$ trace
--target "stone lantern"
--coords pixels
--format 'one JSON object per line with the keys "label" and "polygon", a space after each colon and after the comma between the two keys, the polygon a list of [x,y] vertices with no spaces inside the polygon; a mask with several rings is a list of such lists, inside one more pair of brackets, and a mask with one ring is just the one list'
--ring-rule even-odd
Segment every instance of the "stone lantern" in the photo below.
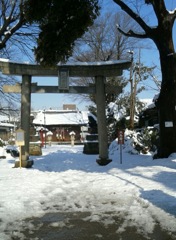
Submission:
{"label": "stone lantern", "polygon": [[75,140],[75,135],[76,135],[74,131],[73,131],[69,133],[71,141],[71,146],[74,146]]}
{"label": "stone lantern", "polygon": [[48,142],[49,144],[50,147],[51,145],[51,144],[53,133],[50,131],[46,133]]}

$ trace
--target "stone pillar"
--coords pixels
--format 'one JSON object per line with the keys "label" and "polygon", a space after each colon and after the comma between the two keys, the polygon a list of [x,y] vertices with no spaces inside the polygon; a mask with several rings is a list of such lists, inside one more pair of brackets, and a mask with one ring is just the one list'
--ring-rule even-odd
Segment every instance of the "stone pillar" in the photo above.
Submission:
{"label": "stone pillar", "polygon": [[97,163],[100,165],[106,165],[112,161],[108,157],[108,138],[106,122],[105,107],[105,77],[103,76],[97,76],[95,77],[96,95],[97,112],[98,130],[99,148],[99,159],[97,159]]}
{"label": "stone pillar", "polygon": [[[21,147],[21,159],[22,161],[21,166],[24,167],[30,167],[33,165],[33,161],[30,161],[29,158],[29,151],[30,133],[30,114],[31,96],[31,76],[29,75],[24,75],[22,76],[21,95],[21,129],[25,130],[24,131],[24,137],[25,145]],[[18,167],[17,165],[16,167]]]}

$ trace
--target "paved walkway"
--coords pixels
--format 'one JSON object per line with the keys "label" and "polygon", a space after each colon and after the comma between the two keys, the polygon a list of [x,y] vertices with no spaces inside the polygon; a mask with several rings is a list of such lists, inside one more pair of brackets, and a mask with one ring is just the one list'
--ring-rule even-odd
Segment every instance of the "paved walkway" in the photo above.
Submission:
{"label": "paved walkway", "polygon": [[[150,240],[176,240],[176,235],[171,235],[167,232],[162,230],[158,225],[152,234],[146,236],[142,233],[138,233],[136,228],[132,227],[128,227],[125,232],[117,233],[117,229],[122,225],[122,221],[118,217],[114,218],[115,223],[109,224],[105,226],[102,222],[92,222],[85,220],[89,215],[89,213],[80,213],[51,213],[47,214],[41,218],[32,218],[24,221],[24,229],[23,233],[26,237],[23,239],[30,240],[90,240]],[[17,240],[14,235],[12,240]]]}

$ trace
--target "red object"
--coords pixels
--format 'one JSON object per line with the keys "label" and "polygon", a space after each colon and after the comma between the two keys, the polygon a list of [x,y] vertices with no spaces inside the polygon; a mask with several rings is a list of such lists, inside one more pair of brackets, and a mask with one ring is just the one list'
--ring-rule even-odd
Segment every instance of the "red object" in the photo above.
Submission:
{"label": "red object", "polygon": [[44,131],[42,130],[40,130],[40,137],[42,144],[41,142],[41,147],[45,146],[44,145]]}
{"label": "red object", "polygon": [[123,130],[119,130],[118,133],[118,144],[124,144],[124,131]]}

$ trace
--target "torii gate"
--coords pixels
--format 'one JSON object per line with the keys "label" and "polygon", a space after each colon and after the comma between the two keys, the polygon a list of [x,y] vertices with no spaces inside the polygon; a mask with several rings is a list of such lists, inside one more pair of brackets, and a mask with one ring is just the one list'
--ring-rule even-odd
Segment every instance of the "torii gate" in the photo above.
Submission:
{"label": "torii gate", "polygon": [[[21,167],[31,167],[34,162],[29,160],[29,148],[30,126],[31,95],[31,93],[96,93],[97,115],[98,126],[99,146],[99,159],[96,160],[99,165],[106,165],[113,160],[108,159],[108,139],[106,123],[105,108],[105,99],[106,77],[121,76],[124,69],[128,69],[131,65],[131,61],[116,61],[96,62],[92,63],[84,62],[85,63],[80,62],[68,64],[60,64],[52,68],[44,67],[40,65],[31,64],[23,63],[18,63],[12,62],[6,59],[0,59],[0,69],[4,75],[11,75],[22,76],[22,83],[14,86],[10,86],[6,85],[3,88],[4,92],[13,93],[21,93],[21,127],[25,133],[25,144],[22,148],[22,154],[21,158],[22,160]],[[60,81],[59,86],[39,86],[35,83],[31,84],[32,76],[36,76],[55,77],[59,75],[60,77]],[[95,77],[95,86],[83,87],[85,86],[69,86],[68,77]],[[121,88],[116,87],[112,91],[121,92]]]}

